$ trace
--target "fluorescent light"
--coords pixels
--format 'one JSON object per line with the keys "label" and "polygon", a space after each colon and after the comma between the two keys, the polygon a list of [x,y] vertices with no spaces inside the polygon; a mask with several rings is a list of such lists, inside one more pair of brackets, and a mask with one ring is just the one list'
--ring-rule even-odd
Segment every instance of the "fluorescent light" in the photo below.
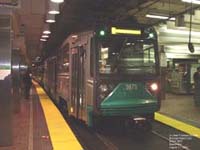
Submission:
{"label": "fluorescent light", "polygon": [[44,33],[42,34],[48,34],[52,33],[48,30],[46,30],[42,32]]}
{"label": "fluorescent light", "polygon": [[191,3],[191,2],[195,4],[200,4],[200,0],[182,0],[182,2],[184,2]]}
{"label": "fluorescent light", "polygon": [[163,16],[150,14],[146,14],[146,17],[150,18],[161,19],[169,19],[169,17],[167,16]]}
{"label": "fluorescent light", "polygon": [[51,2],[57,3],[61,3],[65,1],[63,0],[51,0]]}

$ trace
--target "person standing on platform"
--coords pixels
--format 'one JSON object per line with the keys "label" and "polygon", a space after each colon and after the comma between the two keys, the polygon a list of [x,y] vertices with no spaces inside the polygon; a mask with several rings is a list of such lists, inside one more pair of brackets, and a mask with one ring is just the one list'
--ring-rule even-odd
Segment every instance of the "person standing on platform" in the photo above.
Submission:
{"label": "person standing on platform", "polygon": [[27,70],[23,77],[24,89],[24,94],[26,99],[28,99],[30,95],[30,91],[32,84],[32,80],[30,75],[30,71],[28,70]]}
{"label": "person standing on platform", "polygon": [[200,106],[200,67],[198,67],[196,72],[195,72],[193,76],[194,82],[194,101],[196,106]]}

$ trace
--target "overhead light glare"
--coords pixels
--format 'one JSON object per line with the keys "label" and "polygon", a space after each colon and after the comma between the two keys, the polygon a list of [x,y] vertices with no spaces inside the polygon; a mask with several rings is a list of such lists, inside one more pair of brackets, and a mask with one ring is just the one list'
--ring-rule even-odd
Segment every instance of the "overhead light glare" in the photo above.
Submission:
{"label": "overhead light glare", "polygon": [[50,34],[52,33],[48,30],[46,30],[42,32],[44,33],[42,34]]}
{"label": "overhead light glare", "polygon": [[57,3],[61,3],[65,1],[63,0],[51,0],[51,2]]}
{"label": "overhead light glare", "polygon": [[167,16],[156,15],[150,14],[146,14],[146,17],[150,18],[161,19],[169,19],[169,17]]}
{"label": "overhead light glare", "polygon": [[191,3],[192,2],[194,4],[200,4],[200,0],[182,0],[182,2]]}

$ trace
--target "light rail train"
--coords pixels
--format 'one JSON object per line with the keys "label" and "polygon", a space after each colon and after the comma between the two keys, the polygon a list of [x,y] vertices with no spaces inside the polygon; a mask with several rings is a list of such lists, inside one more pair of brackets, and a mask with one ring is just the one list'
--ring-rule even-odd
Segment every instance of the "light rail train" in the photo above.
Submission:
{"label": "light rail train", "polygon": [[44,76],[43,83],[46,90],[60,107],[62,111],[67,112],[67,114],[83,121],[89,126],[94,126],[103,120],[117,120],[123,122],[133,122],[134,124],[141,122],[145,127],[153,117],[155,112],[159,110],[160,106],[160,88],[159,57],[157,37],[155,30],[152,28],[129,29],[114,27],[104,27],[93,30],[71,34],[62,44],[58,51],[57,56],[46,59],[44,66]]}

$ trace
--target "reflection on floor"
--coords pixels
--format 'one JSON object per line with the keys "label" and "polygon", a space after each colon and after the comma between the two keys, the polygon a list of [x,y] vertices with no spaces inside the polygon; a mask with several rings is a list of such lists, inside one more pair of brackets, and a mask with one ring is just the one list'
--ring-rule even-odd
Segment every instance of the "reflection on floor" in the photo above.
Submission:
{"label": "reflection on floor", "polygon": [[167,94],[165,100],[162,100],[161,104],[161,108],[160,112],[165,114],[174,118],[185,122],[195,126],[200,127],[200,107],[195,106],[193,98],[193,95],[181,95],[171,94]]}

